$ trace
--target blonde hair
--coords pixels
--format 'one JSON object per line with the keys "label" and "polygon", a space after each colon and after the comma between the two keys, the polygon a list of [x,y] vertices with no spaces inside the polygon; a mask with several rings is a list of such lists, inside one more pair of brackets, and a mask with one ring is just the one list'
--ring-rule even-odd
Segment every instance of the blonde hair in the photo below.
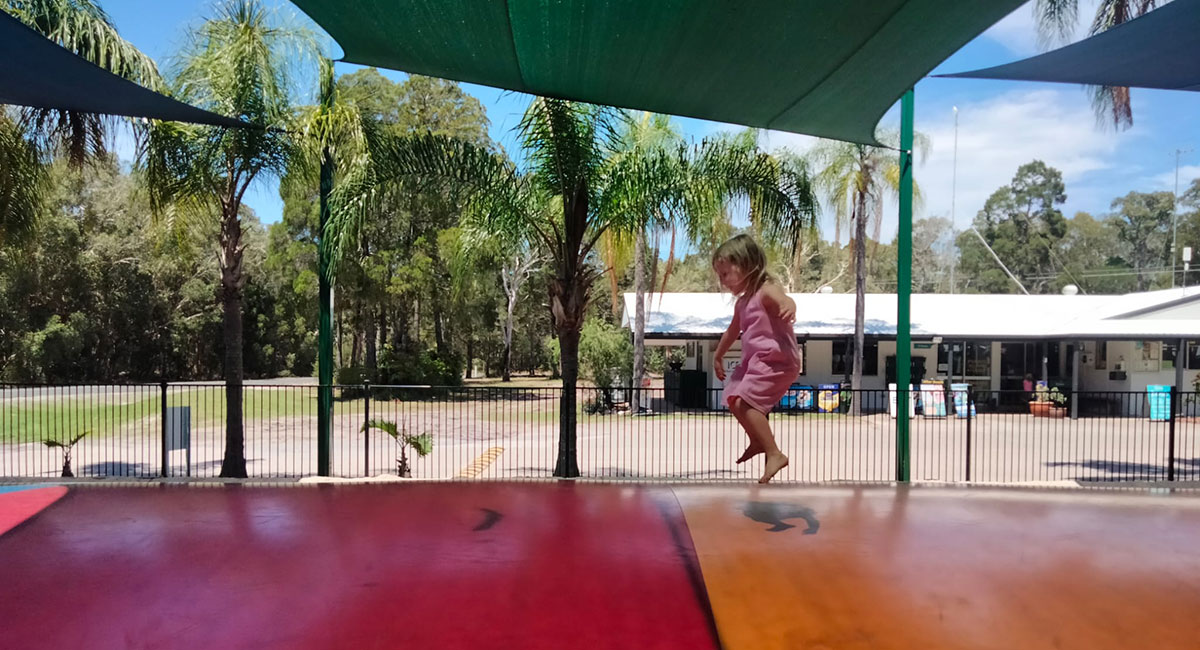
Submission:
{"label": "blonde hair", "polygon": [[738,266],[745,275],[746,282],[739,296],[746,295],[752,295],[760,289],[764,284],[772,279],[766,268],[767,263],[765,252],[748,234],[738,234],[720,245],[713,254],[712,263],[714,267],[719,260]]}

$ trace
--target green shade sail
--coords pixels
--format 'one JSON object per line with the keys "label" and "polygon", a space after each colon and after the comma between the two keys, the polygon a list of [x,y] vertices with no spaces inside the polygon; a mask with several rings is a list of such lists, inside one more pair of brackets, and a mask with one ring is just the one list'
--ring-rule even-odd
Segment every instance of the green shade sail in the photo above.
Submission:
{"label": "green shade sail", "polygon": [[876,123],[903,93],[946,58],[1025,0],[762,0],[743,2],[716,0],[292,0],[335,39],[344,51],[344,61],[498,87],[522,92],[872,144]]}

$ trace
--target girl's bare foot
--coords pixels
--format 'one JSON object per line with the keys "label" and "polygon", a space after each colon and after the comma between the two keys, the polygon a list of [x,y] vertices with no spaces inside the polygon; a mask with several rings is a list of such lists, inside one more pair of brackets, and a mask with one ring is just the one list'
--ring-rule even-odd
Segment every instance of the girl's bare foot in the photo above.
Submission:
{"label": "girl's bare foot", "polygon": [[758,444],[752,441],[741,456],[737,459],[736,464],[744,463],[755,456],[764,452],[763,448]]}
{"label": "girl's bare foot", "polygon": [[778,452],[774,454],[768,454],[763,474],[759,481],[760,484],[768,483],[779,471],[788,466],[789,460],[784,454]]}

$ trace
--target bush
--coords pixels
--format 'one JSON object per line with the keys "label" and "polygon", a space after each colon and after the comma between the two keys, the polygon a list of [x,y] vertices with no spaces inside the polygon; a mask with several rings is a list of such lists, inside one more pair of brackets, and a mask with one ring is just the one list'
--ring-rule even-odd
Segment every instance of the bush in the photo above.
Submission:
{"label": "bush", "polygon": [[559,342],[556,338],[548,337],[543,340],[543,347],[548,368],[552,379],[556,379],[561,377],[561,355]]}
{"label": "bush", "polygon": [[434,351],[421,347],[405,349],[397,349],[388,344],[379,357],[378,383],[392,385],[461,386],[464,361],[458,354],[452,352],[443,358]]}
{"label": "bush", "polygon": [[598,319],[591,319],[585,323],[581,335],[579,350],[579,360],[581,373],[607,394],[609,388],[627,386],[631,380],[632,370],[633,347],[627,332]]}

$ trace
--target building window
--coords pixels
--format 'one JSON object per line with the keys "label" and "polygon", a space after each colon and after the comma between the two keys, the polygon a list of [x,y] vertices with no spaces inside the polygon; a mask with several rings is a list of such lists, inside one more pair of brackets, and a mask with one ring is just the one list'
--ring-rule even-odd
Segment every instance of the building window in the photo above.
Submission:
{"label": "building window", "polygon": [[1095,369],[1099,370],[1103,370],[1107,369],[1107,341],[1098,340],[1096,342],[1095,365]]}
{"label": "building window", "polygon": [[[962,376],[964,364],[963,344],[956,342],[951,343],[942,343],[938,348],[937,370],[939,374],[944,374],[948,373],[951,376]],[[953,368],[949,367],[952,352]]]}
{"label": "building window", "polygon": [[800,354],[800,368],[799,375],[805,375],[807,366],[807,355],[806,342],[802,341],[797,343]]}
{"label": "building window", "polygon": [[1178,346],[1176,342],[1168,341],[1163,341],[1161,348],[1161,368],[1164,370],[1175,368],[1176,359],[1178,355]]}
{"label": "building window", "polygon": [[938,352],[938,373],[946,374],[951,346],[953,347],[953,371],[951,376],[959,377],[964,376],[964,365],[966,377],[990,377],[991,371],[991,344],[975,342],[954,342],[940,344]]}
{"label": "building window", "polygon": [[[848,375],[852,373],[853,365],[853,340],[834,340],[833,344],[832,367],[831,374],[836,375]],[[878,376],[878,341],[867,339],[864,344],[863,376]]]}
{"label": "building window", "polygon": [[1186,369],[1196,370],[1200,368],[1200,343],[1194,341],[1188,342],[1188,356]]}
{"label": "building window", "polygon": [[966,377],[990,377],[991,373],[991,344],[986,342],[970,342],[965,344]]}

